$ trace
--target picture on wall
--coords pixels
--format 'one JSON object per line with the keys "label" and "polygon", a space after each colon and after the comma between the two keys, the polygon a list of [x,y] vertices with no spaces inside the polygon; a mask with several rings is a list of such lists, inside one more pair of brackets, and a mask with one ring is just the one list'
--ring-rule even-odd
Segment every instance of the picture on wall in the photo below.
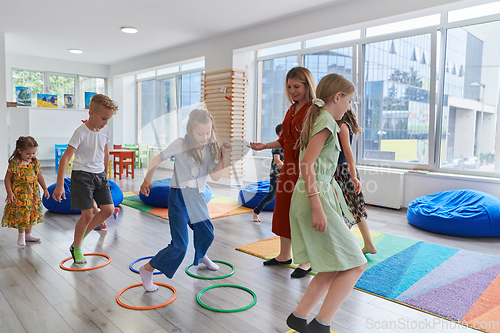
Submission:
{"label": "picture on wall", "polygon": [[90,103],[91,100],[93,96],[97,94],[96,92],[85,92],[85,109],[89,109]]}
{"label": "picture on wall", "polygon": [[37,105],[38,107],[42,107],[57,108],[58,106],[57,95],[45,94],[37,94]]}
{"label": "picture on wall", "polygon": [[74,108],[74,95],[72,94],[64,94],[64,108]]}
{"label": "picture on wall", "polygon": [[14,89],[16,89],[16,101],[18,106],[31,106],[31,88],[27,87],[22,87],[18,86]]}

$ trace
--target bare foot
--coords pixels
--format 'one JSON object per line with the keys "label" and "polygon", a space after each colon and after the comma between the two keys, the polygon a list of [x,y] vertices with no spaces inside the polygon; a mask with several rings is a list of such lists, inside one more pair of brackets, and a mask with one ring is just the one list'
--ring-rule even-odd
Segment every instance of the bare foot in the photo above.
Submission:
{"label": "bare foot", "polygon": [[254,211],[253,214],[253,221],[256,222],[261,222],[260,217],[259,219],[259,214],[256,214]]}
{"label": "bare foot", "polygon": [[375,254],[377,253],[377,249],[374,246],[372,247],[365,246],[362,250],[363,254]]}

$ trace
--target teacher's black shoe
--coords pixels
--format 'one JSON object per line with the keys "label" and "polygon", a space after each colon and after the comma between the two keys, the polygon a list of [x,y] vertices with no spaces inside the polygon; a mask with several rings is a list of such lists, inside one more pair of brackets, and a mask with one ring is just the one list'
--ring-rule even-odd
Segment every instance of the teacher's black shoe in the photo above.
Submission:
{"label": "teacher's black shoe", "polygon": [[281,264],[287,265],[292,263],[292,259],[290,259],[286,261],[279,261],[274,258],[271,259],[263,262],[263,265],[270,266],[275,266]]}
{"label": "teacher's black shoe", "polygon": [[309,272],[311,272],[311,268],[307,269],[309,270],[304,270],[300,268],[297,268],[292,272],[291,277],[294,278],[302,278],[308,275]]}

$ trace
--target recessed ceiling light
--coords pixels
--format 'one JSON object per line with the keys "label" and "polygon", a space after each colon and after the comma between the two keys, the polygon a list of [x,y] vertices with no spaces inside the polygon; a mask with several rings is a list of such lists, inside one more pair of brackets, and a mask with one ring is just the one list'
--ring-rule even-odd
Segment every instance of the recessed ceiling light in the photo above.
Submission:
{"label": "recessed ceiling light", "polygon": [[82,50],[76,49],[70,49],[69,52],[75,54],[82,54],[83,52]]}
{"label": "recessed ceiling light", "polygon": [[132,34],[136,33],[139,31],[135,28],[131,27],[123,27],[121,28],[122,32]]}

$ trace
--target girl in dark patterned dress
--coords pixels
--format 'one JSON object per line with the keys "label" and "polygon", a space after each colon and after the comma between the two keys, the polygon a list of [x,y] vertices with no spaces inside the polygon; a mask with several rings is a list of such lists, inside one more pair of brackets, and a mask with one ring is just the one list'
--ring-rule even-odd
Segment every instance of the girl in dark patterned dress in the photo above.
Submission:
{"label": "girl in dark patterned dress", "polygon": [[[352,223],[345,219],[347,225],[350,229],[353,225],[357,224],[364,241],[364,246],[362,250],[364,254],[373,254],[377,253],[377,249],[373,244],[368,227],[366,219],[367,215],[364,198],[361,189],[361,184],[358,172],[355,165],[354,158],[351,148],[353,135],[361,133],[361,128],[358,123],[351,107],[344,115],[341,120],[337,121],[340,128],[339,137],[342,149],[339,156],[335,178],[341,189],[351,213],[356,220]],[[350,177],[354,174],[357,177]]]}

